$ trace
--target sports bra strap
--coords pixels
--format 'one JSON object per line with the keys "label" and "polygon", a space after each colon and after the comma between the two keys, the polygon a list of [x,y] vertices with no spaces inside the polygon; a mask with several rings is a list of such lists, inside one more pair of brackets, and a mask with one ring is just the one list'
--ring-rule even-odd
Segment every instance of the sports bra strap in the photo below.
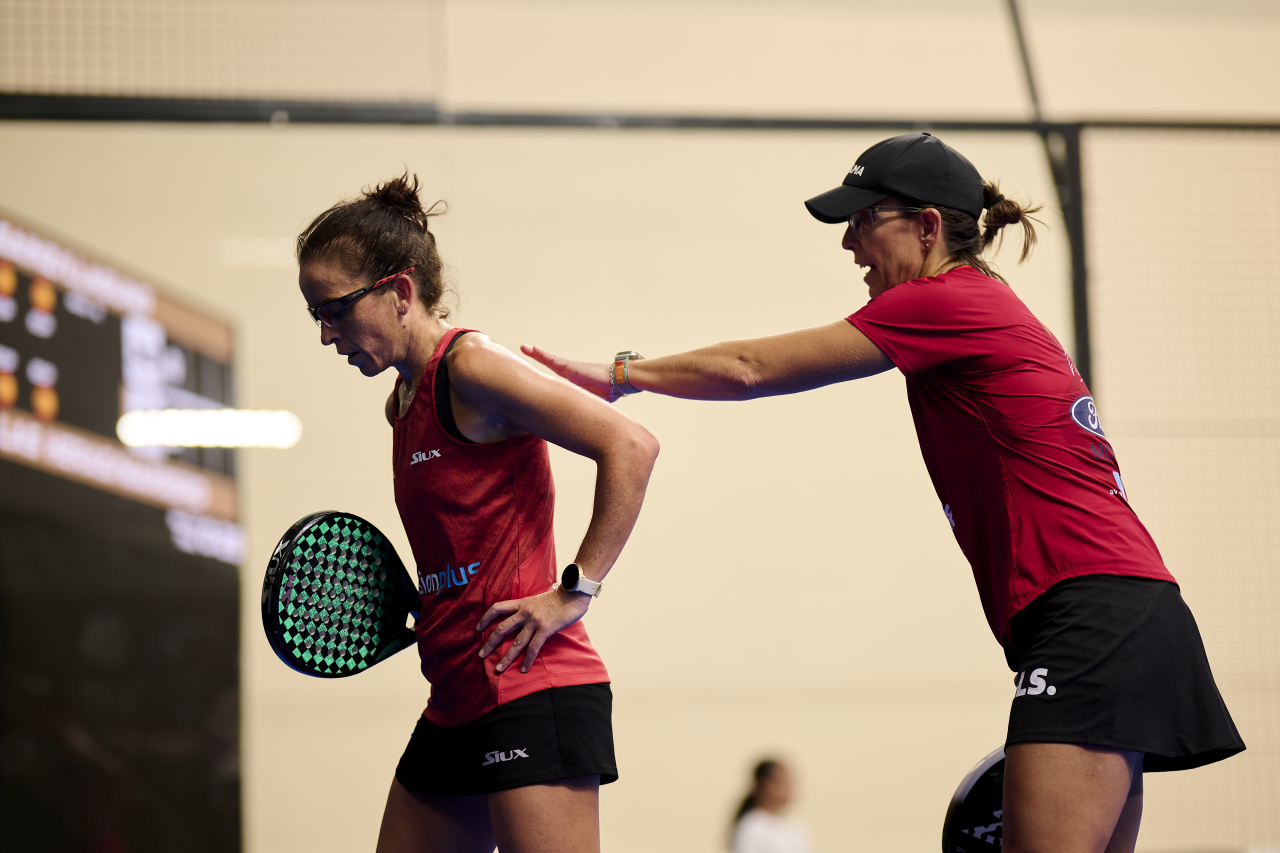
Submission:
{"label": "sports bra strap", "polygon": [[477,443],[465,437],[458,428],[452,409],[450,394],[450,382],[446,362],[446,358],[449,352],[461,337],[468,332],[463,331],[454,336],[441,355],[437,365],[434,383],[434,402],[437,417],[442,427],[450,437],[459,442],[469,444]]}

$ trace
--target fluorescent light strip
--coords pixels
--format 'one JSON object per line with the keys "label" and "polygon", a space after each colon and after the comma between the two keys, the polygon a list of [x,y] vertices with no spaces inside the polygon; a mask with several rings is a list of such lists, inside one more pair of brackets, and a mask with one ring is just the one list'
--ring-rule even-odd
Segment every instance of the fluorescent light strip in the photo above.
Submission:
{"label": "fluorescent light strip", "polygon": [[123,443],[130,446],[203,447],[257,447],[290,448],[301,438],[302,426],[297,416],[287,411],[238,410],[234,409],[164,409],[131,411],[121,417],[117,425],[117,434]]}

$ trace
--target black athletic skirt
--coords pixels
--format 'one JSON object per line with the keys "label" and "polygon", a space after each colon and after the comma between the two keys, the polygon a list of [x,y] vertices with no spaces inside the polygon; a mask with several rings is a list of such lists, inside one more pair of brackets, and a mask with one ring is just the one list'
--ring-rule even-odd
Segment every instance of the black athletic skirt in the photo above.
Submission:
{"label": "black athletic skirt", "polygon": [[1016,675],[1007,744],[1033,742],[1088,744],[1145,753],[1144,770],[1150,772],[1190,769],[1227,758],[1245,748],[1215,683],[1195,620],[1174,583],[1148,579],[1094,574],[1059,582],[1013,617],[1005,658]]}
{"label": "black athletic skirt", "polygon": [[407,790],[423,796],[455,796],[487,794],[502,790],[582,776],[600,775],[601,785],[618,779],[611,726],[612,694],[608,683],[546,689],[511,701],[460,727],[441,727],[420,718],[396,770],[396,777]]}

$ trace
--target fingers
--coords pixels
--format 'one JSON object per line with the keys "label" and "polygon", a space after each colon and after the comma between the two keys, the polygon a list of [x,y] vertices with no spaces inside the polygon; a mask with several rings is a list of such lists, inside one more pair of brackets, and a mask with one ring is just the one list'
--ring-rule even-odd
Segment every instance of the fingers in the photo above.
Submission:
{"label": "fingers", "polygon": [[499,628],[494,631],[486,640],[481,649],[479,655],[482,659],[486,658],[496,650],[501,644],[504,638],[512,632],[522,627],[518,624],[503,623]]}
{"label": "fingers", "polygon": [[[522,630],[506,654],[495,669],[496,672],[502,672],[518,654],[528,642],[529,638],[536,630],[536,626],[531,620],[531,615],[526,609],[519,609],[512,617],[499,624],[482,645],[479,657],[486,658],[499,647],[506,636],[518,630]],[[501,604],[518,604],[518,602],[505,602]],[[499,606],[495,604],[491,611]]]}
{"label": "fingers", "polygon": [[[613,403],[606,365],[570,361],[555,355],[540,347],[533,345],[521,344],[521,351],[547,367],[554,373],[580,387],[608,401]],[[598,368],[600,375],[594,375]]]}
{"label": "fingers", "polygon": [[495,667],[495,673],[501,673],[515,660],[527,639],[528,630],[526,629],[519,634],[507,652]]}
{"label": "fingers", "polygon": [[534,635],[526,650],[524,661],[521,667],[521,673],[527,673],[537,658],[549,634],[540,632]]}
{"label": "fingers", "polygon": [[[507,652],[495,667],[495,672],[500,673],[507,669],[530,645],[532,638],[536,636],[536,630],[532,624],[527,624],[517,637]],[[527,659],[521,667],[521,672],[527,672],[533,660]]]}
{"label": "fingers", "polygon": [[481,658],[486,658],[499,646],[505,637],[523,627],[530,617],[524,613],[518,613],[498,625],[485,641],[479,653]]}
{"label": "fingers", "polygon": [[531,623],[526,625],[502,659],[495,667],[495,672],[500,673],[504,671],[523,654],[524,659],[520,669],[522,673],[527,673],[537,658],[543,645],[551,632],[535,630],[535,626]]}
{"label": "fingers", "polygon": [[475,631],[482,631],[498,617],[512,614],[518,612],[520,605],[519,601],[511,600],[496,603],[486,612],[477,626]]}
{"label": "fingers", "polygon": [[523,353],[541,363],[560,375],[564,375],[564,372],[568,365],[567,360],[563,359],[536,345],[522,344],[520,348]]}
{"label": "fingers", "polygon": [[486,658],[501,646],[506,637],[516,633],[511,645],[495,667],[495,673],[502,673],[523,655],[522,672],[528,672],[538,657],[546,641],[565,626],[580,619],[589,603],[578,601],[582,596],[574,596],[568,607],[553,591],[525,599],[500,602],[491,607],[476,630],[481,630],[499,616],[510,614],[508,618],[498,624],[483,644],[479,653],[481,658]]}

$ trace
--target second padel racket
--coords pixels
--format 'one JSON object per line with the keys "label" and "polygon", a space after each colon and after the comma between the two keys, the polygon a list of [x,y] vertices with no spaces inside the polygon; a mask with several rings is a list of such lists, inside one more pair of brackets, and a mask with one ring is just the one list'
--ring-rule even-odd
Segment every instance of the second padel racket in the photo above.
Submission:
{"label": "second padel racket", "polygon": [[1004,750],[1002,746],[985,757],[966,775],[957,789],[948,808],[944,822],[942,845],[943,853],[998,853],[1002,845],[1003,786],[1005,763]]}
{"label": "second padel racket", "polygon": [[416,643],[415,633],[406,625],[409,614],[419,612],[417,591],[389,540],[372,524],[350,513],[327,511],[306,516],[291,526],[274,550],[264,580],[261,600],[264,629],[271,647],[285,664],[304,674],[323,678],[350,677]]}

